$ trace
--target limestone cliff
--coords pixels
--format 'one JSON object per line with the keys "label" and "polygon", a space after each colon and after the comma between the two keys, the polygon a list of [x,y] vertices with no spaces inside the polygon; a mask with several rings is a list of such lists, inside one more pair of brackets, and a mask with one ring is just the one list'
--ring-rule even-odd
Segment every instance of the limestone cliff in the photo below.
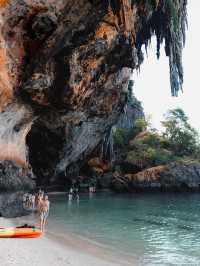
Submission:
{"label": "limestone cliff", "polygon": [[127,86],[132,70],[138,69],[143,60],[142,48],[144,44],[147,48],[152,35],[156,34],[158,46],[157,54],[159,58],[160,43],[164,42],[166,54],[169,58],[170,74],[172,94],[176,96],[183,83],[183,73],[181,61],[181,53],[185,38],[186,14],[187,0],[58,0],[0,0],[0,161],[9,160],[14,162],[17,166],[28,174],[31,166],[39,184],[48,184],[63,176],[67,169],[76,163],[85,159],[99,144],[110,129],[112,125],[116,123],[127,100]]}
{"label": "limestone cliff", "polygon": [[112,187],[115,191],[120,192],[148,192],[152,191],[163,192],[187,192],[185,191],[195,192],[193,191],[199,192],[200,180],[200,164],[194,161],[195,162],[189,161],[191,162],[176,162],[165,165],[162,165],[146,169],[136,174],[128,174],[121,176],[116,174],[112,182]]}

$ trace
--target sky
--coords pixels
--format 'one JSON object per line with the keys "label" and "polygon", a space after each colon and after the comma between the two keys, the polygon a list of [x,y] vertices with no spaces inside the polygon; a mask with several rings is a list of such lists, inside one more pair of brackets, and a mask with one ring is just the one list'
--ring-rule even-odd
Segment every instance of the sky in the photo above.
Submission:
{"label": "sky", "polygon": [[151,46],[148,51],[148,57],[145,57],[145,60],[141,67],[140,73],[134,73],[132,78],[135,80],[135,83],[133,91],[135,95],[142,103],[146,115],[150,115],[151,117],[152,126],[162,131],[162,128],[160,122],[163,118],[163,114],[167,112],[167,110],[178,107],[182,108],[188,117],[191,124],[194,127],[200,132],[200,88],[199,84],[200,78],[200,26],[199,22],[200,12],[200,0],[188,0],[188,29],[186,33],[186,44],[183,53],[184,82],[183,89],[183,93],[180,92],[178,97],[172,97],[171,94],[169,74],[168,58],[165,55],[163,46],[162,49],[159,61],[156,57],[156,43],[154,38]]}

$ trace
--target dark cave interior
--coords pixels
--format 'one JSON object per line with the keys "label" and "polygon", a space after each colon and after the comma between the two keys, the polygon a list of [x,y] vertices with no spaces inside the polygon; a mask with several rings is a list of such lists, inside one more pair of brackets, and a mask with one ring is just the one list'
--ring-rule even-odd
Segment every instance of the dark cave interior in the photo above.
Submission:
{"label": "dark cave interior", "polygon": [[62,150],[64,144],[63,133],[63,128],[55,129],[50,129],[40,122],[36,122],[32,127],[26,138],[26,143],[28,147],[29,161],[30,164],[36,177],[37,186],[43,186],[43,185],[47,186],[51,185],[51,180],[55,172],[55,168],[58,161],[60,157],[60,153]]}

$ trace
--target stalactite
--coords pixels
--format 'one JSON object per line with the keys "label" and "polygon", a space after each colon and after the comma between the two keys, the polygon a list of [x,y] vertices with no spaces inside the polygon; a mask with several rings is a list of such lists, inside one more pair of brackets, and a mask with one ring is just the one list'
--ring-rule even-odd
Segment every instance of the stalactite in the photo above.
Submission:
{"label": "stalactite", "polygon": [[[122,29],[127,39],[131,36],[131,43],[136,46],[138,50],[138,54],[141,58],[141,50],[143,43],[145,46],[146,52],[151,40],[152,35],[156,34],[157,42],[157,56],[159,59],[160,53],[160,48],[162,43],[165,42],[165,48],[166,54],[169,58],[170,81],[171,85],[171,92],[173,96],[177,96],[179,91],[182,90],[183,80],[182,51],[185,41],[185,31],[187,23],[187,11],[186,13],[187,0],[134,0],[111,0],[110,5],[111,9],[115,17],[119,28]],[[136,16],[134,14],[134,8],[137,3],[137,9],[141,8],[149,14],[153,13],[149,20],[144,16],[142,20],[142,32],[139,32],[136,39],[135,36],[135,30],[133,21]],[[135,45],[135,38],[137,43]]]}
{"label": "stalactite", "polygon": [[[112,140],[109,135],[112,127],[120,116],[127,99],[127,83],[130,78],[131,70],[138,70],[144,58],[142,51],[143,44],[147,50],[153,35],[157,36],[157,56],[159,57],[161,43],[165,44],[166,55],[169,57],[171,86],[173,95],[177,95],[182,86],[183,80],[183,74],[181,53],[185,41],[186,17],[186,0],[80,0],[76,1],[66,0],[59,1],[53,0],[42,1],[18,0],[0,0],[0,25],[0,149],[0,160],[8,159],[19,162],[24,165],[28,164],[27,155],[34,169],[38,169],[37,175],[48,181],[55,172],[52,180],[59,178],[59,174],[67,169],[73,169],[75,164],[84,161],[102,141],[106,134],[104,153],[112,158]],[[131,113],[131,108],[125,112],[125,122],[130,126],[131,119],[127,117]],[[30,146],[27,154],[26,145]],[[70,128],[69,135],[65,129]],[[34,116],[38,116],[37,123]],[[26,115],[28,120],[23,121]],[[41,141],[41,145],[37,144]]]}
{"label": "stalactite", "polygon": [[173,96],[177,96],[179,91],[182,90],[183,80],[183,75],[182,56],[182,52],[185,41],[185,31],[187,23],[187,15],[186,8],[187,0],[178,0],[180,1],[175,1],[175,7],[174,5],[175,10],[173,16],[175,16],[176,17],[172,17],[169,23],[169,34],[168,32],[169,37],[164,40],[169,42],[166,44],[169,48],[169,61],[170,73],[171,91]]}
{"label": "stalactite", "polygon": [[110,0],[109,3],[111,9],[115,17],[115,21],[117,21],[117,28],[118,28],[122,29],[126,37],[132,37],[129,39],[132,39],[132,43],[134,43],[135,37],[134,23],[134,19],[135,15],[133,9],[133,2],[130,0]]}
{"label": "stalactite", "polygon": [[[187,25],[187,12],[186,8],[187,4],[187,0],[160,0],[158,5],[156,1],[156,9],[151,17],[148,22],[145,18],[142,23],[143,23],[142,31],[137,34],[136,42],[136,46],[138,50],[138,54],[141,54],[141,48],[144,43],[146,50],[150,42],[152,35],[156,34],[157,44],[157,56],[159,59],[160,53],[160,48],[162,43],[165,42],[165,50],[166,54],[169,58],[170,79],[171,87],[171,92],[173,96],[177,96],[179,91],[182,90],[183,80],[182,54],[182,52],[185,42],[185,33]],[[152,5],[150,5],[152,9]]]}

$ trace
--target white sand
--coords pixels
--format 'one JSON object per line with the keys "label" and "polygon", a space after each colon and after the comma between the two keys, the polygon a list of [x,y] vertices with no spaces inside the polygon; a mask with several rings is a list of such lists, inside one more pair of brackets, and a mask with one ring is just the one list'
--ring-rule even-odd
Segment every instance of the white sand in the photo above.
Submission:
{"label": "white sand", "polygon": [[[112,266],[133,265],[133,263],[127,262],[119,258],[113,257],[108,254],[104,250],[87,243],[87,241],[84,242],[84,240],[80,241],[75,240],[69,236],[62,238],[62,236],[56,236],[55,234],[51,234],[47,232],[46,235],[36,239],[0,239],[0,265],[3,266],[55,266],[65,266],[69,265],[74,266]],[[11,220],[0,218],[0,227],[7,227],[12,226],[19,223],[14,221],[16,220]]]}

